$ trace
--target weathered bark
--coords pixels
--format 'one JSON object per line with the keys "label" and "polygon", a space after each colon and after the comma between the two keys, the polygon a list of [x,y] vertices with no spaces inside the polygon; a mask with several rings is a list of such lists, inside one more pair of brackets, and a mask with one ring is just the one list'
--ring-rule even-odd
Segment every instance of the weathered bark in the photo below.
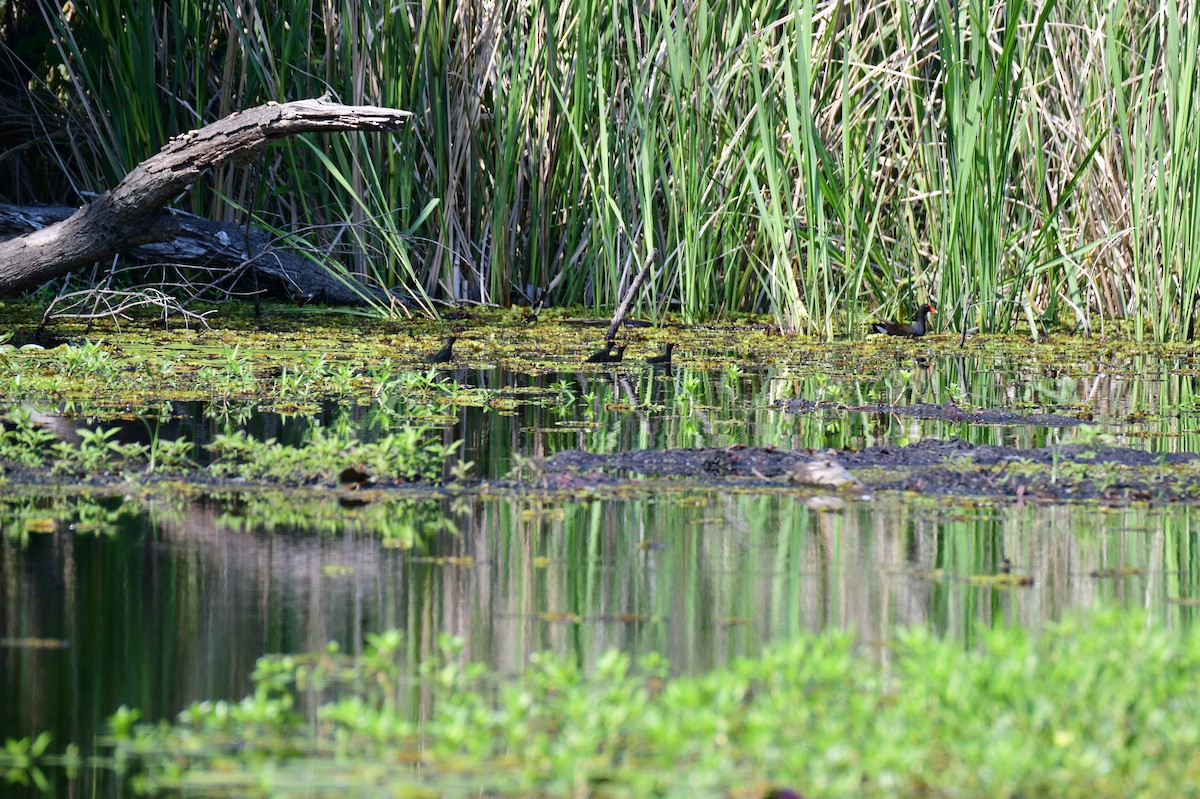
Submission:
{"label": "weathered bark", "polygon": [[[146,236],[153,240],[148,243],[120,248],[121,256],[136,264],[171,264],[201,268],[219,274],[244,274],[247,267],[257,271],[264,289],[271,293],[299,301],[315,300],[340,305],[362,305],[367,298],[385,299],[382,289],[336,279],[330,272],[297,253],[273,246],[272,237],[267,231],[257,228],[168,212],[160,214]],[[27,234],[66,220],[76,213],[76,208],[64,206],[21,206],[0,204],[0,239]]]}
{"label": "weathered bark", "polygon": [[[318,100],[304,100],[281,104],[270,104],[243,111],[171,140],[159,153],[137,166],[116,187],[60,222],[0,243],[0,296],[8,296],[64,274],[137,247],[174,238],[185,218],[167,215],[163,207],[208,168],[248,163],[272,142],[301,132],[388,131],[399,129],[411,115],[403,110],[369,106],[349,106]],[[231,243],[244,250],[241,232]]]}

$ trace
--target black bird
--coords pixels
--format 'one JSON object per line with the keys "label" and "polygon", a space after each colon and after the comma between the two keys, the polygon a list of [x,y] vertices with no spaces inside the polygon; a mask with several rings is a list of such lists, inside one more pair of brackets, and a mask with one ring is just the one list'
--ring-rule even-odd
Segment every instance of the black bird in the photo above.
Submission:
{"label": "black bird", "polygon": [[610,362],[613,354],[612,351],[615,346],[615,340],[608,339],[604,348],[596,351],[584,360],[585,363],[589,363]]}
{"label": "black bird", "polygon": [[615,351],[611,350],[615,342],[610,342],[606,350],[598,351],[588,358],[586,362],[597,363],[616,363],[622,361],[624,351],[627,345],[621,345],[616,347]]}
{"label": "black bird", "polygon": [[452,350],[453,346],[458,337],[450,335],[442,348],[430,354],[423,359],[425,363],[436,364],[449,362],[453,359]]}
{"label": "black bird", "polygon": [[936,309],[931,301],[919,307],[916,312],[916,320],[911,324],[906,324],[891,320],[871,323],[871,332],[895,336],[920,337],[927,333],[927,315],[931,313],[936,314]]}
{"label": "black bird", "polygon": [[654,366],[665,366],[669,367],[671,364],[672,352],[675,345],[672,341],[663,345],[663,349],[661,354],[646,358],[646,364]]}

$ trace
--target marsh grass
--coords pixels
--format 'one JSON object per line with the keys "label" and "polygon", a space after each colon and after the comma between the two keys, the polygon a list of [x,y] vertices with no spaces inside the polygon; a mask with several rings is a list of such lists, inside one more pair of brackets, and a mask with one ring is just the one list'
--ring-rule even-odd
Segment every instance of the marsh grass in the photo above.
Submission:
{"label": "marsh grass", "polygon": [[[1057,324],[1094,330],[1111,318],[1132,317],[1139,337],[1188,339],[1200,280],[1196,179],[1199,32],[1180,8],[1025,0],[998,6],[984,2],[863,5],[775,0],[711,0],[691,5],[662,0],[647,4],[476,2],[395,6],[362,0],[326,7],[299,1],[262,8],[199,0],[118,3],[38,7],[56,37],[36,71],[35,88],[58,100],[61,117],[42,116],[38,124],[56,136],[59,166],[78,192],[105,188],[172,135],[256,103],[331,94],[342,102],[385,104],[415,111],[413,127],[397,136],[324,138],[272,151],[259,176],[228,168],[199,181],[182,203],[217,219],[242,208],[348,272],[403,291],[418,312],[434,313],[433,301],[585,303],[613,307],[649,252],[657,259],[635,313],[678,310],[687,321],[743,310],[769,311],[785,328],[826,338],[861,329],[867,314],[905,315],[926,298],[951,311],[938,320],[985,331],[1038,330]],[[381,305],[376,313],[405,313],[403,305]]]}

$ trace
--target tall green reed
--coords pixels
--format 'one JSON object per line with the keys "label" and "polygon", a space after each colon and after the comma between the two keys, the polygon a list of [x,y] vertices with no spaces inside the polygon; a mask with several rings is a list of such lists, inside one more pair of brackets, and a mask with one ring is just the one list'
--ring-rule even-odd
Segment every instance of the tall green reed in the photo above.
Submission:
{"label": "tall green reed", "polygon": [[1196,48],[1200,47],[1200,32],[1195,24],[1187,24],[1181,14],[1163,13],[1146,26],[1126,3],[1118,3],[1105,15],[1107,87],[1115,109],[1117,146],[1113,152],[1120,179],[1127,184],[1128,236],[1125,240],[1128,268],[1121,273],[1126,305],[1122,310],[1134,317],[1136,335],[1161,339],[1193,339],[1200,268],[1200,206],[1194,192],[1200,178],[1200,123],[1197,118],[1200,95]]}
{"label": "tall green reed", "polygon": [[737,311],[768,311],[785,328],[826,338],[862,332],[867,314],[902,314],[929,297],[946,309],[938,321],[994,331],[1065,324],[1091,328],[1113,317],[1133,316],[1141,336],[1188,338],[1200,283],[1195,202],[1198,31],[1178,8],[1156,11],[1133,4],[1066,6],[1051,0],[875,5],[789,0],[657,0],[644,4],[443,0],[398,7],[375,0],[323,5],[303,0],[256,5],[224,0],[115,1],[78,7],[40,6],[59,43],[57,61],[42,70],[74,123],[63,161],[81,190],[102,190],[173,135],[252,104],[320,95],[412,109],[415,123],[399,136],[314,139],[311,147],[282,146],[269,153],[258,174],[227,168],[198,182],[185,201],[191,211],[218,218],[251,206],[266,224],[295,233],[346,271],[403,291],[428,313],[433,299],[506,304],[547,295],[551,302],[610,307],[621,298],[649,253],[657,257],[636,313],[679,312],[687,321]]}

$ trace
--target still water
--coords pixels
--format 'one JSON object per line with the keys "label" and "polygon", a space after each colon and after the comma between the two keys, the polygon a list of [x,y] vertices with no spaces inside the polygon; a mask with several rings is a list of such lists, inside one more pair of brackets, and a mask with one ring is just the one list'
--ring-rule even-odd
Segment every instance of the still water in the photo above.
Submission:
{"label": "still water", "polygon": [[[441,631],[464,637],[467,656],[509,671],[519,670],[531,652],[548,649],[572,654],[587,664],[608,648],[665,653],[679,671],[700,671],[806,630],[852,626],[867,642],[884,643],[896,625],[924,623],[969,642],[975,623],[1001,619],[1036,626],[1072,607],[1117,604],[1144,606],[1166,620],[1191,623],[1200,579],[1193,508],[1103,510],[1070,505],[964,508],[881,495],[838,512],[812,510],[784,494],[757,496],[683,490],[649,498],[558,503],[527,499],[386,501],[371,509],[399,527],[436,530],[412,546],[375,533],[367,515],[325,500],[303,509],[314,516],[342,514],[341,531],[282,523],[266,531],[245,513],[262,513],[234,498],[202,502],[183,511],[120,499],[103,502],[112,525],[101,532],[73,532],[66,522],[52,532],[6,535],[0,545],[0,676],[0,728],[6,737],[53,729],[57,740],[88,741],[106,716],[122,704],[142,708],[150,718],[171,716],[194,699],[244,696],[256,658],[264,653],[311,650],[337,640],[348,652],[360,649],[366,633],[395,627],[405,632],[413,658],[429,656]],[[972,575],[991,575],[1005,556],[1033,585],[1004,587],[970,582]],[[59,508],[71,518],[74,499]]]}
{"label": "still water", "polygon": [[[923,623],[969,644],[977,625],[1003,620],[1036,627],[1074,607],[1135,604],[1174,625],[1191,625],[1200,588],[1195,508],[954,501],[884,492],[836,511],[811,509],[790,490],[742,493],[662,481],[617,494],[571,498],[504,488],[391,496],[350,503],[318,492],[232,491],[89,496],[52,489],[0,498],[0,739],[51,730],[59,744],[74,740],[87,748],[119,705],[137,706],[150,719],[172,717],[193,700],[242,697],[257,658],[264,653],[312,650],[337,640],[345,651],[359,651],[368,632],[402,629],[413,660],[429,657],[441,632],[463,637],[466,656],[510,673],[522,669],[530,653],[550,649],[592,664],[607,649],[663,653],[679,672],[700,672],[804,631],[852,627],[867,646],[886,645],[899,625]],[[490,390],[486,405],[450,407],[445,437],[461,441],[474,477],[495,481],[565,448],[610,452],[630,448],[753,445],[819,449],[959,437],[982,443],[1037,447],[1077,432],[1024,426],[980,427],[844,411],[789,415],[774,404],[796,396],[839,402],[937,402],[1090,416],[1120,444],[1159,451],[1196,451],[1198,423],[1190,403],[1191,383],[1172,364],[1140,363],[1074,378],[958,358],[929,367],[904,362],[872,381],[835,380],[783,370],[534,376],[499,372],[456,373],[455,380]],[[366,438],[376,429],[369,406],[327,406],[317,420],[194,405],[172,409],[173,433],[202,440],[235,423],[266,436],[301,439],[309,423],[358,425]],[[1030,584],[989,584],[1005,558]]]}

